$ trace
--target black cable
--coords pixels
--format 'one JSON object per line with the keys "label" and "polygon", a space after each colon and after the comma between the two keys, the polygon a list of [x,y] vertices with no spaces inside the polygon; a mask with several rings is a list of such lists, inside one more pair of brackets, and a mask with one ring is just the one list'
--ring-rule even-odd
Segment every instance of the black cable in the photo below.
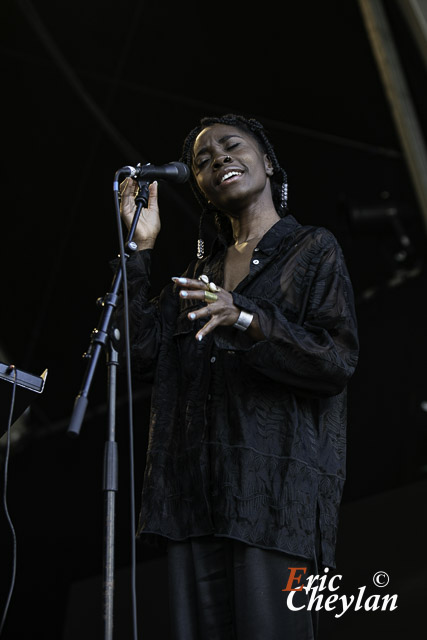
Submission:
{"label": "black cable", "polygon": [[122,284],[124,316],[125,352],[128,401],[129,439],[130,475],[130,508],[131,512],[130,517],[131,539],[131,585],[133,634],[134,640],[137,640],[137,616],[136,593],[136,535],[135,502],[134,461],[133,430],[133,400],[130,349],[129,312],[126,265],[122,223],[120,213],[120,208],[119,191],[115,187],[114,192],[115,209],[117,220],[122,277]]}
{"label": "black cable", "polygon": [[16,576],[17,554],[17,541],[14,527],[9,514],[7,503],[7,489],[8,467],[10,448],[10,436],[13,414],[14,410],[17,381],[17,372],[15,367],[11,365],[13,372],[13,382],[11,402],[7,431],[7,439],[4,472],[3,505],[7,520],[9,524],[12,533],[13,545],[12,570],[12,579],[0,626],[0,636],[1,634],[6,620],[7,614],[14,588]]}

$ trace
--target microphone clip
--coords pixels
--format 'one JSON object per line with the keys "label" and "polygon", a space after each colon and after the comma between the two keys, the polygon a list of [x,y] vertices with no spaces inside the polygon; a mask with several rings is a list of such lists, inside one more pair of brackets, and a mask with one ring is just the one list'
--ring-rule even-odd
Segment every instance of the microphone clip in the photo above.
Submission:
{"label": "microphone clip", "polygon": [[148,163],[144,164],[138,163],[133,169],[133,170],[130,177],[134,179],[135,180],[139,180],[141,176],[145,173],[147,173],[143,171],[150,166],[151,166],[151,163]]}
{"label": "microphone clip", "polygon": [[147,180],[137,177],[132,177],[136,181],[138,185],[138,191],[136,196],[134,200],[136,204],[142,203],[142,208],[147,208],[148,204],[149,194],[149,184],[150,184]]}

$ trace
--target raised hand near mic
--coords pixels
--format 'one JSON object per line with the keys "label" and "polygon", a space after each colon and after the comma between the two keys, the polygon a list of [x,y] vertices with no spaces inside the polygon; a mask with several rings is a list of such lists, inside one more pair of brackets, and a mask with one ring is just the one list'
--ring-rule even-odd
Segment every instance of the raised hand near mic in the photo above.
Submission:
{"label": "raised hand near mic", "polygon": [[[133,240],[137,245],[138,250],[149,249],[153,248],[161,227],[158,204],[158,186],[156,181],[149,185],[149,196],[147,208],[142,208],[138,223],[134,233]],[[128,229],[131,227],[135,210],[135,198],[137,194],[138,186],[136,181],[128,177],[120,185],[121,202],[120,211],[123,220]]]}

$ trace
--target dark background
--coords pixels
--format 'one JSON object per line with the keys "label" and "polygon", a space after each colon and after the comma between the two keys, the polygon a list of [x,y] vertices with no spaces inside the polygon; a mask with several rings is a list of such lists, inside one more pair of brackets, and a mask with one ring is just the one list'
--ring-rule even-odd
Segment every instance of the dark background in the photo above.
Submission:
{"label": "dark background", "polygon": [[[15,587],[2,638],[101,639],[103,505],[102,460],[106,429],[106,371],[101,357],[80,438],[71,441],[66,433],[74,399],[80,388],[86,364],[81,360],[100,314],[94,301],[108,291],[113,276],[108,262],[119,253],[112,187],[116,169],[141,162],[160,164],[179,159],[183,138],[202,116],[234,112],[258,118],[266,127],[289,178],[290,209],[301,223],[327,226],[343,246],[355,291],[361,343],[360,364],[349,388],[348,480],[344,497],[337,559],[349,594],[372,582],[372,574],[382,569],[391,575],[388,593],[400,594],[397,612],[357,612],[336,620],[331,613],[323,616],[326,638],[401,637],[414,631],[425,595],[425,510],[427,480],[426,349],[427,304],[425,227],[356,0],[254,3],[101,2],[4,0],[0,5],[2,105],[1,240],[2,277],[0,360],[37,375],[48,368],[45,391],[34,399],[28,414],[14,426],[8,467],[7,502],[17,539],[17,570]],[[160,184],[162,229],[155,255],[153,293],[184,269],[196,250],[198,210],[187,185]],[[129,441],[124,380],[120,379],[117,436],[120,458],[120,489],[117,495],[116,566],[116,637],[131,637],[129,607],[130,526],[129,521]],[[168,638],[167,588],[164,556],[138,543],[138,590],[140,638]],[[397,4],[387,1],[387,12],[421,126],[426,131],[426,71]],[[149,387],[134,388],[135,488],[138,502],[146,449]],[[397,206],[401,224],[411,242],[408,258],[398,261],[399,241],[389,221],[380,217],[376,224],[356,225],[352,213],[362,207],[384,208]],[[5,606],[12,575],[13,544],[4,508],[0,512],[0,611]],[[10,400],[9,384],[3,381],[2,399],[7,407]],[[3,437],[0,451],[3,470],[7,451]]]}

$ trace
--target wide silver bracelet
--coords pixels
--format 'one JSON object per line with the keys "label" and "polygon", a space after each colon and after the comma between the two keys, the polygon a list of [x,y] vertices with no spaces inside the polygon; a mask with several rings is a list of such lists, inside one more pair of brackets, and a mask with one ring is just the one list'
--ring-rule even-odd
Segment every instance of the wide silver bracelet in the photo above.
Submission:
{"label": "wide silver bracelet", "polygon": [[251,323],[253,319],[253,314],[247,312],[242,310],[237,320],[233,325],[233,327],[234,327],[242,331],[243,331],[247,330]]}

